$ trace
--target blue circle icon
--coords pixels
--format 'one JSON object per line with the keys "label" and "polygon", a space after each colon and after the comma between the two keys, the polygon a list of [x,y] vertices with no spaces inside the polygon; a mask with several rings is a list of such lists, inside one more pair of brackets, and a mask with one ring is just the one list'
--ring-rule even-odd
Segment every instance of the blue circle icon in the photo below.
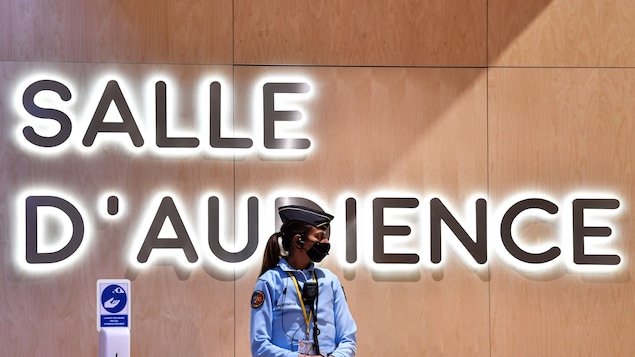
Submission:
{"label": "blue circle icon", "polygon": [[127,303],[127,295],[125,290],[121,286],[113,284],[114,285],[110,285],[103,290],[101,297],[101,303],[105,310],[111,313],[117,313],[123,310]]}

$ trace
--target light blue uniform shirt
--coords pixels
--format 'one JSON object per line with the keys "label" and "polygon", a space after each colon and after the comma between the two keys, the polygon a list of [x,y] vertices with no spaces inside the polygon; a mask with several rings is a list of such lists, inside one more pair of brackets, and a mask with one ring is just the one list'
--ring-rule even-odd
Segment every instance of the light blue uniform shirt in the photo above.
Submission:
{"label": "light blue uniform shirt", "polygon": [[[337,357],[353,357],[356,352],[356,334],[357,328],[348,307],[343,289],[337,277],[327,269],[315,268],[313,264],[307,269],[302,271],[292,268],[283,257],[277,266],[264,273],[256,282],[252,299],[250,331],[252,355],[268,357],[298,357],[298,343],[302,340],[313,340],[313,318],[309,324],[309,333],[307,337],[304,316],[294,282],[287,272],[291,272],[297,280],[301,292],[305,281],[311,279],[314,270],[318,283],[318,306],[317,318],[320,333],[318,339],[321,354],[325,356],[330,355]],[[309,307],[306,306],[308,317],[310,313]]]}

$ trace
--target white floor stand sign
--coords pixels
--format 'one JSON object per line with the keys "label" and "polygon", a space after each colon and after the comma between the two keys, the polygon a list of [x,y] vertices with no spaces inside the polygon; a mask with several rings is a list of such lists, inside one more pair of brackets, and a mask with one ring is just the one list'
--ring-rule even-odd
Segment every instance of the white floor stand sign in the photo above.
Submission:
{"label": "white floor stand sign", "polygon": [[99,279],[97,282],[97,329],[99,332],[99,357],[130,357],[130,307],[131,297],[130,293],[131,289],[130,281],[126,279]]}

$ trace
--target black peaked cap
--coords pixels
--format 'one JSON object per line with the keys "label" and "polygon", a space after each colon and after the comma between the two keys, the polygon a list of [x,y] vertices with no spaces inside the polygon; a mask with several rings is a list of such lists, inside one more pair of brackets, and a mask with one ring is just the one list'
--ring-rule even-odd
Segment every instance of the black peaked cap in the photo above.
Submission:
{"label": "black peaked cap", "polygon": [[318,228],[329,225],[334,216],[325,212],[298,205],[289,205],[285,206],[279,207],[278,212],[283,223],[290,221],[300,221],[309,224]]}

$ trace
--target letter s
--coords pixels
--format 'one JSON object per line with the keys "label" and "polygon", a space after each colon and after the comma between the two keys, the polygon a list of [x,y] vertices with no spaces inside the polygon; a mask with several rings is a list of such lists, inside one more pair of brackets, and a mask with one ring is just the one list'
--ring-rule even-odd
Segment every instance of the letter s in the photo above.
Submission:
{"label": "letter s", "polygon": [[33,144],[42,147],[52,147],[57,146],[65,142],[70,136],[72,128],[72,124],[70,118],[63,112],[59,110],[50,108],[43,108],[34,103],[35,95],[42,91],[52,91],[58,94],[62,100],[67,101],[71,100],[71,91],[63,84],[53,80],[41,80],[33,83],[27,87],[23,94],[23,106],[27,112],[37,118],[56,120],[60,125],[60,129],[57,134],[49,137],[38,135],[30,125],[23,129],[23,134],[28,141]]}

